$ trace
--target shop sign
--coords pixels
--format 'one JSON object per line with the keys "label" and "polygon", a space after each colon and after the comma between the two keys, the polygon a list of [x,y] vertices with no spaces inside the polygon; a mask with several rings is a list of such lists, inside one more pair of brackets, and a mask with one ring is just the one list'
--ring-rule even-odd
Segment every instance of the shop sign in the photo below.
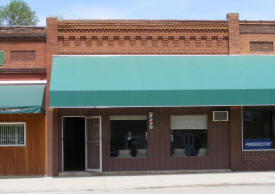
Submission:
{"label": "shop sign", "polygon": [[18,108],[0,108],[0,114],[16,113],[20,112],[20,109]]}
{"label": "shop sign", "polygon": [[272,139],[244,139],[243,146],[245,151],[246,150],[257,150],[268,149],[272,149]]}
{"label": "shop sign", "polygon": [[0,50],[0,66],[3,65],[6,59],[6,56],[3,50]]}

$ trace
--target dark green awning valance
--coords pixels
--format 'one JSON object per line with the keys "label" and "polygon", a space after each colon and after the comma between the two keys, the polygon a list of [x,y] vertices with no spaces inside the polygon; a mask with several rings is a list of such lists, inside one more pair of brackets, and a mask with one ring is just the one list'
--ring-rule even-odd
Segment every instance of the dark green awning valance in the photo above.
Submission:
{"label": "dark green awning valance", "polygon": [[144,106],[207,106],[252,105],[275,105],[275,56],[55,56],[53,59],[50,90],[50,107],[90,107],[105,106],[109,107]]}
{"label": "dark green awning valance", "polygon": [[44,95],[45,85],[0,85],[0,114],[11,114],[32,113],[41,113],[42,106],[43,100]]}

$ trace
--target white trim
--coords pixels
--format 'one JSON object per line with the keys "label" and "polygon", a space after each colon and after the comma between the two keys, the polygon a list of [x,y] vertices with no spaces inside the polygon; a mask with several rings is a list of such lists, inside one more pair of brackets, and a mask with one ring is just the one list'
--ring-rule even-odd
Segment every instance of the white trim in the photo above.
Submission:
{"label": "white trim", "polygon": [[10,81],[0,81],[0,84],[47,84],[47,80],[12,80]]}
{"label": "white trim", "polygon": [[26,122],[0,122],[0,124],[5,124],[3,125],[8,124],[10,125],[15,124],[19,124],[17,125],[23,124],[24,126],[24,144],[19,144],[5,145],[1,145],[0,143],[0,147],[12,147],[16,146],[25,147],[26,145],[26,139],[27,141],[26,136]]}
{"label": "white trim", "polygon": [[[85,171],[97,171],[102,172],[102,121],[101,116],[87,116],[85,119]],[[88,139],[87,132],[87,120],[90,119],[94,119],[97,118],[99,119],[99,140],[100,148],[99,152],[100,156],[98,157],[100,157],[99,164],[99,169],[89,169],[88,166],[88,142],[87,137]]]}

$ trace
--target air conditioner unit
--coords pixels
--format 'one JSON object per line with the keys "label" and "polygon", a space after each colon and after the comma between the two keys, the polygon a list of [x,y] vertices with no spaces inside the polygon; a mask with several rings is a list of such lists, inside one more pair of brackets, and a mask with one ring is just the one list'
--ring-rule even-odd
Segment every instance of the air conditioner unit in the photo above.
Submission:
{"label": "air conditioner unit", "polygon": [[227,111],[213,111],[213,121],[229,121],[229,112]]}

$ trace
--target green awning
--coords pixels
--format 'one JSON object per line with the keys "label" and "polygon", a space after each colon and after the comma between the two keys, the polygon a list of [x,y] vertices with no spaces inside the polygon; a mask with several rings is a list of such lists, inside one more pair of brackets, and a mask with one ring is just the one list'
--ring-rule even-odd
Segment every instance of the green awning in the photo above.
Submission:
{"label": "green awning", "polygon": [[32,113],[40,113],[41,111],[44,93],[45,87],[45,85],[0,85],[0,114],[11,114]]}
{"label": "green awning", "polygon": [[140,106],[212,106],[235,105],[275,105],[275,56],[55,56],[53,59],[50,90],[50,107],[90,107],[105,106],[109,107]]}

